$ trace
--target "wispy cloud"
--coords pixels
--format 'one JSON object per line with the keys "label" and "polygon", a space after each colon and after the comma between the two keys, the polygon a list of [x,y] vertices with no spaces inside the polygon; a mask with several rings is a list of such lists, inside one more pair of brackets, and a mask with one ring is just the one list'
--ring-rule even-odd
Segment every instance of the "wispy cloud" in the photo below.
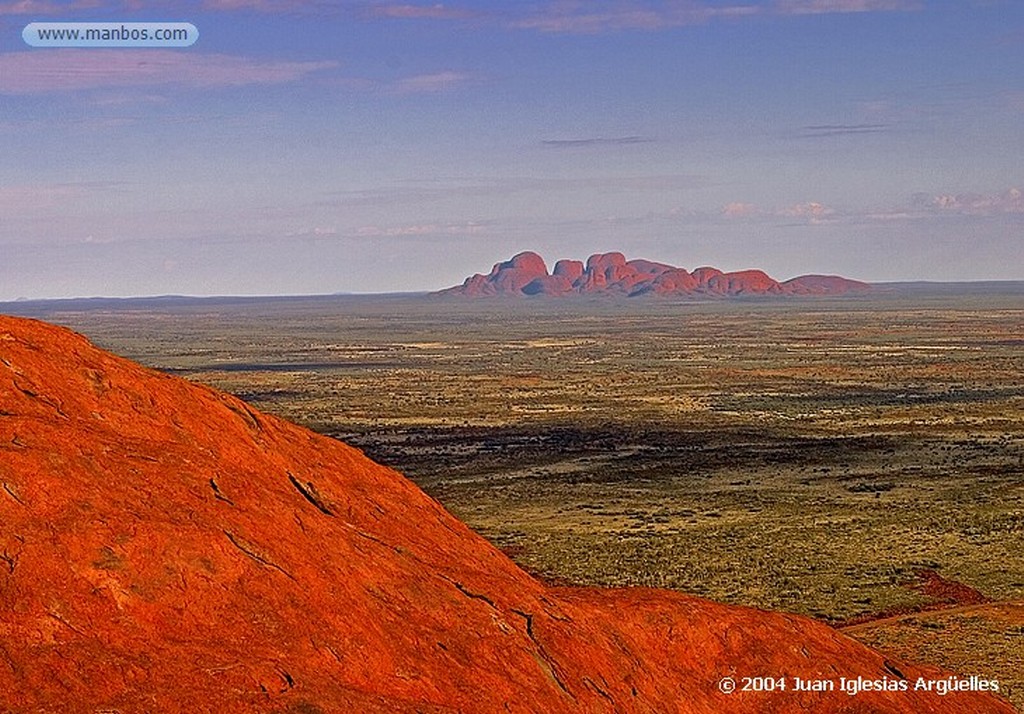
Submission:
{"label": "wispy cloud", "polygon": [[47,210],[66,206],[70,202],[85,200],[100,193],[119,189],[124,185],[116,182],[82,182],[80,183],[41,183],[0,186],[0,211],[12,214],[23,214],[30,211]]}
{"label": "wispy cloud", "polygon": [[846,212],[842,217],[844,221],[853,223],[866,222],[886,222],[959,219],[990,219],[999,217],[1024,218],[1024,192],[1015,187],[995,193],[982,193],[970,192],[938,194],[916,193],[907,201],[897,205]]}
{"label": "wispy cloud", "polygon": [[548,33],[577,34],[594,34],[629,30],[652,31],[703,24],[718,20],[734,20],[761,16],[780,15],[784,16],[876,12],[916,11],[924,8],[923,0],[775,0],[771,2],[738,1],[733,3],[711,2],[706,0],[601,0],[590,2],[577,2],[570,0],[561,0],[533,13],[514,19],[509,23],[512,27]]}
{"label": "wispy cloud", "polygon": [[751,203],[733,202],[725,205],[721,210],[720,215],[728,219],[751,221],[777,221],[782,218],[791,221],[796,218],[801,222],[814,225],[836,222],[841,216],[840,212],[831,207],[816,201],[809,201],[780,207],[764,208]]}
{"label": "wispy cloud", "polygon": [[331,87],[343,91],[347,91],[386,95],[440,94],[452,91],[486,80],[480,74],[455,70],[440,70],[438,71],[388,78],[374,78],[351,76],[346,76],[336,73],[328,77],[318,77],[318,86]]}
{"label": "wispy cloud", "polygon": [[0,54],[0,94],[33,94],[105,88],[174,85],[191,88],[209,88],[264,84],[276,84],[296,81],[314,72],[337,67],[337,62],[298,62],[259,60],[233,55],[182,53],[172,51],[100,50],[65,49],[40,52],[20,52]]}
{"label": "wispy cloud", "polygon": [[328,238],[339,235],[336,227],[332,226],[314,226],[296,231],[286,233],[286,237],[291,238]]}
{"label": "wispy cloud", "polygon": [[1024,194],[1019,188],[1010,188],[999,193],[915,194],[907,201],[882,207],[853,207],[840,210],[816,201],[804,202],[782,207],[763,207],[748,203],[735,202],[724,205],[719,213],[722,218],[752,222],[791,222],[796,218],[798,222],[813,225],[838,223],[849,224],[889,223],[910,221],[976,218],[989,218],[1001,216],[1024,217]]}
{"label": "wispy cloud", "polygon": [[802,127],[799,135],[803,138],[817,138],[850,135],[876,134],[888,131],[890,127],[886,124],[877,123],[873,124],[865,123],[861,124],[839,124],[811,125]]}
{"label": "wispy cloud", "polygon": [[678,191],[702,188],[711,184],[706,176],[687,174],[653,174],[635,176],[558,178],[518,176],[437,179],[427,182],[409,181],[387,186],[349,191],[331,192],[315,205],[347,207],[415,204],[453,197],[508,195],[524,192],[587,191],[615,192],[620,191]]}
{"label": "wispy cloud", "polygon": [[6,2],[0,2],[0,15],[23,15],[44,16],[55,15],[83,9],[91,9],[96,7],[100,4],[95,0],[80,0],[73,2],[56,3],[48,0],[15,0]]}
{"label": "wispy cloud", "polygon": [[387,91],[394,94],[408,94],[437,93],[451,90],[464,85],[475,80],[475,76],[469,73],[453,71],[444,71],[434,73],[415,75],[399,79],[386,86]]}
{"label": "wispy cloud", "polygon": [[319,7],[326,7],[323,3],[316,0],[203,0],[203,7],[208,10],[221,11],[250,11],[268,13],[291,13],[310,10]]}
{"label": "wispy cloud", "polygon": [[925,194],[916,194],[911,201],[911,206],[931,213],[979,216],[988,216],[1004,214],[1024,214],[1024,195],[1019,188],[1011,188],[1000,193],[992,194],[968,193],[931,195]]}
{"label": "wispy cloud", "polygon": [[576,148],[610,146],[631,145],[649,143],[653,142],[653,139],[640,136],[632,136],[612,137],[599,137],[570,139],[548,140],[542,140],[542,145],[553,148]]}
{"label": "wispy cloud", "polygon": [[836,210],[821,203],[812,201],[792,205],[784,208],[777,212],[777,215],[796,218],[804,218],[814,222],[822,222],[831,219],[836,214]]}
{"label": "wispy cloud", "polygon": [[672,0],[660,2],[611,2],[604,0],[596,2],[556,2],[543,10],[511,22],[512,27],[550,33],[583,34],[596,34],[609,31],[634,30],[658,30],[675,27],[703,24],[717,18],[736,18],[762,13],[762,7],[753,4],[711,5],[693,0]]}
{"label": "wispy cloud", "polygon": [[244,11],[273,14],[304,14],[315,13],[321,16],[326,14],[341,15],[357,18],[461,20],[483,16],[479,11],[437,3],[392,2],[380,1],[376,2],[352,1],[339,2],[332,0],[202,0],[203,9],[223,12]]}
{"label": "wispy cloud", "polygon": [[480,234],[485,228],[484,224],[472,221],[457,223],[428,223],[386,226],[370,225],[359,228],[355,233],[360,237],[411,237],[444,235],[442,236],[473,235]]}
{"label": "wispy cloud", "polygon": [[423,19],[454,20],[469,19],[479,16],[479,13],[462,8],[457,8],[438,3],[427,5],[405,4],[377,4],[370,7],[367,14],[376,17],[399,19]]}
{"label": "wispy cloud", "polygon": [[170,98],[162,94],[129,92],[119,91],[115,93],[106,93],[99,96],[91,97],[89,103],[94,106],[101,107],[117,107],[147,105],[162,105],[170,102]]}
{"label": "wispy cloud", "polygon": [[785,15],[800,15],[846,13],[885,12],[918,11],[924,8],[922,0],[777,0],[774,8],[777,13]]}
{"label": "wispy cloud", "polygon": [[722,215],[728,218],[748,218],[754,216],[759,215],[760,210],[755,204],[740,202],[732,202],[725,205],[721,211]]}

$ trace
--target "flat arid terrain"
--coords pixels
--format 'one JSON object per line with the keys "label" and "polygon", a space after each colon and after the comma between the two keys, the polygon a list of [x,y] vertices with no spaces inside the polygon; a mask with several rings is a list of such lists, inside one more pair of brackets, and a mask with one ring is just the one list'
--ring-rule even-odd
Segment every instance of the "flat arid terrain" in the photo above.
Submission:
{"label": "flat arid terrain", "polygon": [[993,678],[965,676],[870,648],[810,618],[718,603],[666,589],[564,587],[534,578],[406,478],[347,445],[263,412],[224,392],[155,371],[98,349],[79,334],[41,322],[0,316],[0,710],[14,714],[45,711],[290,712],[306,714],[591,713],[763,714],[796,711],[902,714],[1010,714]]}
{"label": "flat arid terrain", "polygon": [[607,586],[640,585],[674,589],[719,601],[808,615],[840,627],[869,645],[969,675],[995,678],[1016,707],[1024,706],[1024,361],[1024,290],[1017,285],[967,291],[911,289],[853,297],[689,302],[664,300],[460,301],[424,296],[49,302],[4,305],[0,312],[18,312],[72,327],[112,352],[235,394],[258,408],[356,445],[373,459],[404,472],[446,508],[532,573],[551,583]]}

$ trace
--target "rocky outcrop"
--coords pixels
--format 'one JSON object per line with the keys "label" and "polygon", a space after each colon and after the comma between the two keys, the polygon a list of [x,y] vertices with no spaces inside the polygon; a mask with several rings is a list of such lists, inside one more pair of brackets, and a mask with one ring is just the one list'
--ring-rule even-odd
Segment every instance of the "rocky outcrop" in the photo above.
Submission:
{"label": "rocky outcrop", "polygon": [[372,462],[356,449],[259,412],[231,396],[147,369],[99,350],[71,331],[28,320],[0,317],[0,712],[244,712],[783,712],[1010,713],[1004,703],[979,693],[889,692],[731,692],[723,677],[776,676],[906,683],[945,676],[939,670],[892,661],[825,626],[801,617],[727,606],[668,591],[550,588],[533,579],[398,473]]}
{"label": "rocky outcrop", "polygon": [[534,252],[523,252],[505,262],[496,264],[488,275],[477,274],[466,279],[463,284],[443,290],[436,294],[469,297],[505,296],[521,296],[618,295],[631,297],[645,295],[702,297],[773,296],[796,295],[838,295],[869,290],[871,285],[837,276],[805,275],[781,283],[759,270],[747,270],[727,273],[712,267],[697,268],[691,273],[683,268],[641,259],[628,260],[619,252],[592,255],[587,261],[559,260],[550,276],[542,258]]}
{"label": "rocky outcrop", "polygon": [[803,295],[819,295],[844,294],[852,290],[861,291],[869,288],[870,286],[837,276],[827,275],[805,275],[783,282],[782,286],[785,292],[792,294]]}
{"label": "rocky outcrop", "polygon": [[463,286],[466,296],[485,296],[503,294],[523,294],[524,289],[539,279],[549,277],[545,261],[534,252],[523,252],[504,262],[495,264],[488,275],[476,275],[467,279]]}

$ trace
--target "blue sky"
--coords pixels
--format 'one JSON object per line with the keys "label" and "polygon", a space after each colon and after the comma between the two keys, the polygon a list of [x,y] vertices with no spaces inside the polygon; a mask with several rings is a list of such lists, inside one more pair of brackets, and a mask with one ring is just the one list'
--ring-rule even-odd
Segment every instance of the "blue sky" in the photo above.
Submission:
{"label": "blue sky", "polygon": [[[212,0],[187,3],[0,0],[0,299],[106,295],[374,292],[441,288],[522,250],[537,250],[549,260],[611,250],[688,267],[762,268],[781,280],[807,272],[836,273],[867,280],[1024,279],[1024,3],[1008,0],[623,0],[584,2],[318,2],[314,0]],[[27,47],[20,34],[29,21],[187,21],[199,27],[199,42],[182,49],[56,49]]]}

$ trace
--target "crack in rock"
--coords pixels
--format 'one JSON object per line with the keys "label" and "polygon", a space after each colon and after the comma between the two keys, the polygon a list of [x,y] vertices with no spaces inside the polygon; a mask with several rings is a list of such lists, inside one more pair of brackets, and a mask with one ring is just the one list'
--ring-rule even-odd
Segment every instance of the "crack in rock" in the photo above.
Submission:
{"label": "crack in rock", "polygon": [[224,532],[230,542],[244,554],[253,560],[265,567],[276,570],[292,580],[297,580],[294,576],[282,567],[256,553],[252,545],[230,532],[225,530]]}
{"label": "crack in rock", "polygon": [[470,591],[461,583],[441,574],[440,577],[451,584],[461,593],[468,598],[480,600],[484,602],[493,609],[498,610],[498,608],[493,600],[486,595]]}
{"label": "crack in rock", "polygon": [[308,481],[304,484],[300,483],[289,471],[288,478],[292,484],[306,500],[324,514],[331,517],[335,515],[326,504],[313,483]]}
{"label": "crack in rock", "polygon": [[536,648],[536,659],[546,673],[565,694],[574,700],[577,698],[570,692],[560,677],[557,670],[557,664],[553,658],[547,653],[544,647],[536,638],[533,627],[534,615],[514,608],[510,610],[524,619],[526,627],[526,634],[534,644]]}
{"label": "crack in rock", "polygon": [[3,482],[2,485],[3,490],[15,501],[20,505],[24,506],[24,503],[15,491],[11,488],[7,482]]}
{"label": "crack in rock", "polygon": [[209,483],[214,493],[217,500],[220,500],[225,502],[232,506],[235,505],[231,499],[227,497],[220,491],[219,487],[214,478],[209,478]]}

